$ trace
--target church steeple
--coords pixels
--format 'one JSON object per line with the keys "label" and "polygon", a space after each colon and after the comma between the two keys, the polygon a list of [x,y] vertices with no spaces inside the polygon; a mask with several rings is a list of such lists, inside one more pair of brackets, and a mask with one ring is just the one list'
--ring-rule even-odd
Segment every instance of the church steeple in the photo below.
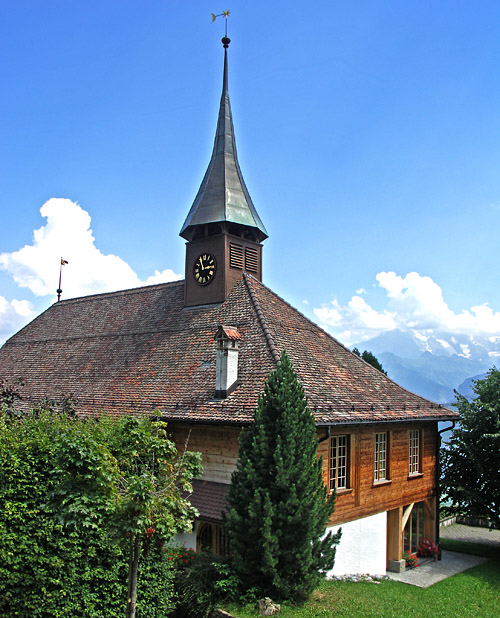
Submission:
{"label": "church steeple", "polygon": [[238,162],[228,87],[227,49],[230,42],[230,38],[224,37],[222,41],[224,48],[224,62],[223,83],[217,127],[211,159],[196,197],[181,230],[180,235],[187,240],[191,240],[197,226],[224,222],[243,226],[252,230],[256,240],[261,241],[267,238],[268,234],[254,206],[245,184],[241,170]]}
{"label": "church steeple", "polygon": [[224,61],[223,82],[217,127],[211,159],[197,194],[179,235],[187,240],[186,259],[185,305],[189,306],[222,302],[243,272],[248,271],[261,281],[262,275],[262,242],[269,236],[254,206],[248,191],[238,162],[228,87],[228,73],[227,50],[230,40],[226,35],[222,40],[224,48]]}

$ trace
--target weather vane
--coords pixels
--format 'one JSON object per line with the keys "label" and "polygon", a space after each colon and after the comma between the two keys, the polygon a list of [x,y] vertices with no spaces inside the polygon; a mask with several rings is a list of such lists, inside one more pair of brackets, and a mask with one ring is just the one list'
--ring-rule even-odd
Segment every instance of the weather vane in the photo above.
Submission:
{"label": "weather vane", "polygon": [[63,266],[68,264],[68,261],[64,259],[61,256],[60,263],[59,283],[59,285],[57,291],[56,290],[58,297],[58,301],[59,303],[61,297],[62,291],[61,286],[62,272],[62,268]]}
{"label": "weather vane", "polygon": [[230,14],[230,10],[226,9],[222,13],[217,15],[213,13],[211,14],[212,18],[212,24],[216,19],[218,17],[223,17],[225,20],[225,38],[227,38],[227,20]]}

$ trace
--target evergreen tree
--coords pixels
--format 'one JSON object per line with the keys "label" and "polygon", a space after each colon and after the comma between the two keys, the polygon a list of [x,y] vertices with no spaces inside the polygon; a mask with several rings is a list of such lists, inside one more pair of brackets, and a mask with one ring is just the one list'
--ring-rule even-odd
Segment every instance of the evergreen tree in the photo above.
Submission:
{"label": "evergreen tree", "polygon": [[352,351],[355,354],[366,362],[371,365],[385,375],[387,375],[387,371],[384,370],[382,365],[375,355],[371,352],[366,350],[361,354],[358,348],[354,347]]}
{"label": "evergreen tree", "polygon": [[449,443],[444,446],[441,452],[442,468],[442,498],[444,503],[448,502],[456,512],[473,517],[484,517],[490,519],[494,527],[500,527],[500,371],[493,366],[484,379],[476,381],[473,386],[474,397],[471,401],[456,392],[456,406],[460,415],[459,425],[455,428]]}
{"label": "evergreen tree", "polygon": [[333,567],[336,547],[341,534],[324,536],[325,527],[335,507],[335,494],[329,496],[322,478],[322,461],[317,456],[317,445],[315,421],[305,399],[303,388],[299,382],[287,355],[284,351],[275,371],[269,375],[258,403],[253,424],[241,433],[237,468],[233,473],[228,495],[229,510],[227,524],[235,570],[245,589],[255,588],[260,595],[268,595],[276,600],[305,598],[316,586],[321,575]]}

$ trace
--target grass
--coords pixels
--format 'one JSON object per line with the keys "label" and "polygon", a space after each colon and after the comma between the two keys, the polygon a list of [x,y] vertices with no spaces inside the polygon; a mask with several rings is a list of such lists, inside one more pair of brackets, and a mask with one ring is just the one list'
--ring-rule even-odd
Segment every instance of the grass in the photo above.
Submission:
{"label": "grass", "polygon": [[451,539],[441,538],[441,544],[444,549],[453,551],[496,559],[500,561],[500,545],[497,547],[493,545],[489,545],[478,543],[473,543]]}
{"label": "grass", "polygon": [[[424,589],[393,581],[383,581],[379,583],[362,582],[358,583],[330,581],[324,581],[308,601],[300,605],[282,604],[281,618],[397,618],[414,616],[420,618],[449,618],[454,615],[463,618],[491,618],[498,615],[500,603],[500,548],[443,539],[443,547],[449,550],[486,556],[493,559],[480,565],[435,584],[429,588]],[[258,611],[252,606],[227,606],[225,609],[238,618],[258,618]]]}

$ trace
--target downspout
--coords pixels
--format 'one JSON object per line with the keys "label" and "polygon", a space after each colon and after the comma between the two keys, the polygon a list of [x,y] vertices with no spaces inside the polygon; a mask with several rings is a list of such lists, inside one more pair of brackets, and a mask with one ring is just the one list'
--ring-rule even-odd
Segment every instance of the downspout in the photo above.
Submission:
{"label": "downspout", "polygon": [[321,438],[318,440],[318,444],[330,438],[331,432],[331,425],[328,425],[326,428],[326,435]]}

